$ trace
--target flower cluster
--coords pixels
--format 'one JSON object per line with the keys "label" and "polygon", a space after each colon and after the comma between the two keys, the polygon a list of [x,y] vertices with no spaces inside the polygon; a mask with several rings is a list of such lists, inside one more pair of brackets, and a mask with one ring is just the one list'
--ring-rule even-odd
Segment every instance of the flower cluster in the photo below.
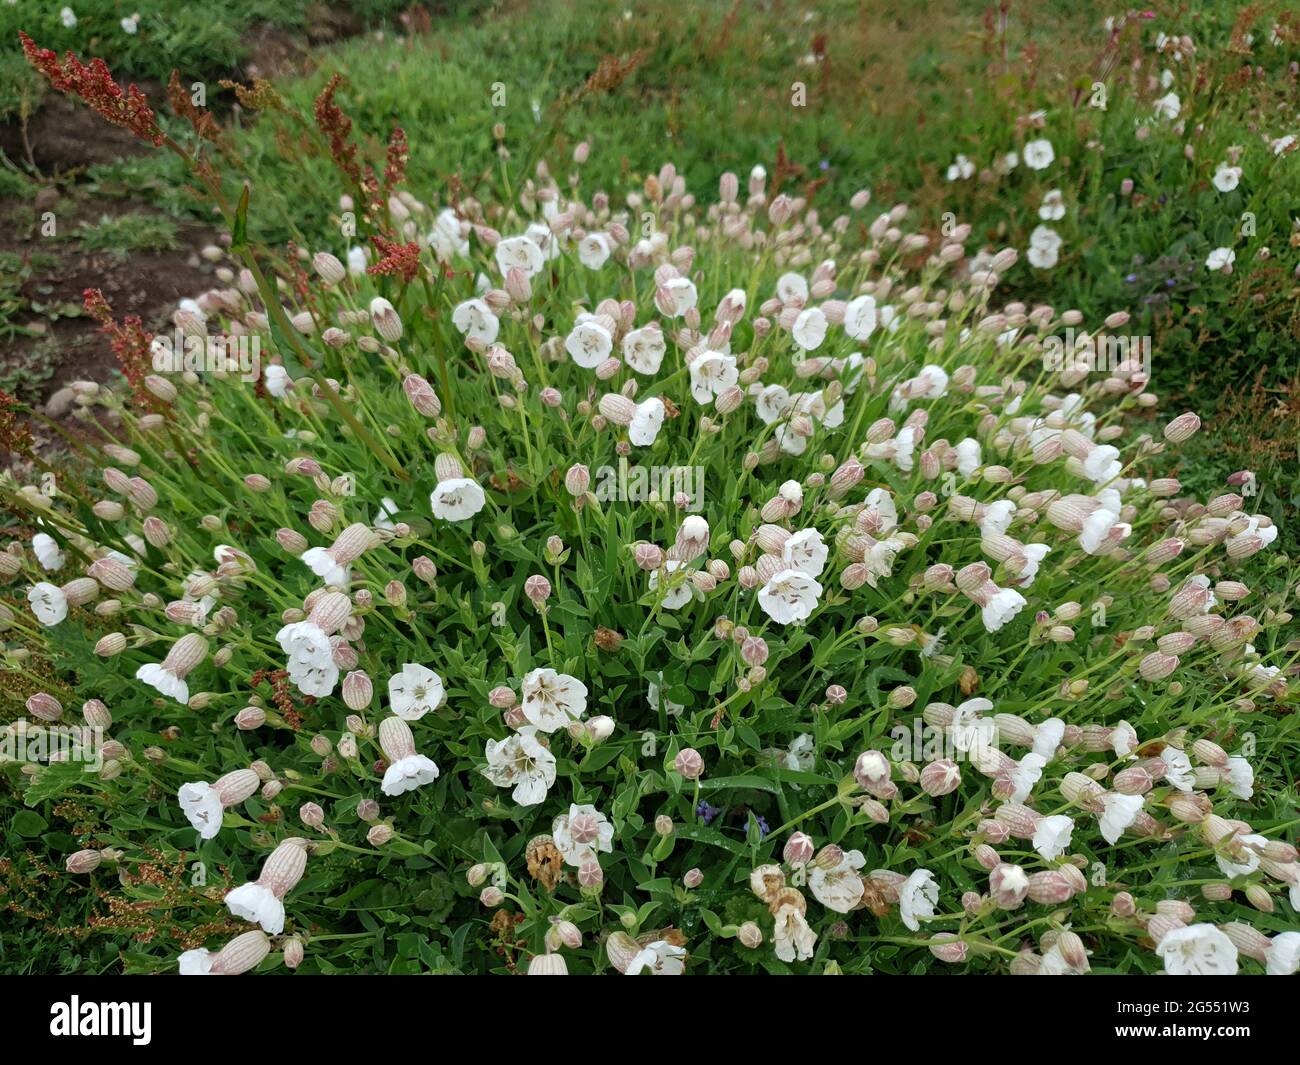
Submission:
{"label": "flower cluster", "polygon": [[[228,372],[144,375],[150,409],[104,394],[119,428],[81,482],[3,487],[39,534],[0,553],[6,654],[33,661],[30,729],[80,698],[86,723],[114,733],[94,787],[139,815],[114,836],[113,863],[158,843],[212,857],[223,883],[190,898],[200,927],[231,915],[259,926],[220,947],[156,955],[187,973],[242,973],[274,959],[336,971],[362,895],[383,910],[391,881],[426,913],[427,965],[536,973],[845,970],[929,960],[984,971],[1058,973],[1120,968],[1135,950],[1170,972],[1297,971],[1297,931],[1256,932],[1247,907],[1295,925],[1300,873],[1286,818],[1255,781],[1287,772],[1270,753],[1298,691],[1289,604],[1296,593],[1271,520],[1233,490],[1195,500],[1168,470],[1201,421],[1189,411],[1163,422],[1144,367],[1044,369],[1044,346],[1081,313],[996,298],[1016,250],[972,246],[969,225],[928,232],[903,203],[874,213],[865,190],[834,220],[800,197],[771,193],[765,171],[722,175],[715,203],[702,204],[670,163],[620,200],[540,167],[511,198],[437,205],[391,190],[373,244],[303,252],[278,286],[235,259],[175,317],[186,330],[257,337],[267,358],[259,388]],[[594,490],[593,474],[634,465],[701,470],[703,478],[618,499]],[[316,109],[346,172],[363,172],[331,82]],[[53,763],[24,769],[37,796],[87,787]],[[491,909],[491,949],[467,960],[464,928]],[[1024,166],[1045,171],[1056,158],[1046,133],[1022,145]],[[104,858],[95,847],[69,856],[71,873],[92,876]],[[1042,234],[1028,254],[1041,267],[1060,247]],[[1060,191],[1043,197],[1041,219],[1060,218]],[[321,890],[293,892],[310,865]]]}

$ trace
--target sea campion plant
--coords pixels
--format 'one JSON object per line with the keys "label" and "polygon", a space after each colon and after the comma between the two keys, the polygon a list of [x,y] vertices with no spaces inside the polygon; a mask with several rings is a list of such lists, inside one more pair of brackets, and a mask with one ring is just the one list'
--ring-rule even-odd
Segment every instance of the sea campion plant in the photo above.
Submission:
{"label": "sea campion plant", "polygon": [[[1092,327],[1075,311],[996,300],[1015,250],[971,247],[969,226],[925,230],[904,204],[874,209],[865,190],[834,220],[789,194],[770,195],[766,173],[724,174],[713,202],[699,202],[670,164],[621,197],[582,187],[583,144],[562,176],[544,164],[502,169],[492,190],[420,199],[406,187],[404,133],[394,132],[384,164],[368,164],[329,83],[314,116],[345,183],[339,216],[358,236],[327,249],[262,249],[251,236],[250,192],[230,198],[214,124],[173,91],[193,143],[173,141],[136,96],[28,44],[34,63],[62,87],[187,159],[231,227],[214,288],[179,307],[174,323],[186,337],[256,338],[262,371],[155,368],[160,341],[86,293],[123,359],[130,389],[80,389],[112,437],[68,439],[85,477],[47,468],[40,485],[6,478],[0,490],[34,535],[0,553],[7,686],[26,712],[7,726],[7,776],[33,810],[78,809],[65,871],[110,910],[130,970],[225,974],[267,969],[568,973],[813,972],[1295,972],[1300,964],[1293,729],[1297,648],[1288,631],[1295,576],[1273,545],[1278,529],[1228,483],[1213,499],[1191,499],[1161,469],[1200,425],[1192,411],[1162,417],[1142,367],[1051,369],[1043,348],[1061,329],[1121,330],[1123,311]],[[5,419],[6,437],[40,467],[17,422]],[[30,751],[67,732],[74,742],[41,760]]]}

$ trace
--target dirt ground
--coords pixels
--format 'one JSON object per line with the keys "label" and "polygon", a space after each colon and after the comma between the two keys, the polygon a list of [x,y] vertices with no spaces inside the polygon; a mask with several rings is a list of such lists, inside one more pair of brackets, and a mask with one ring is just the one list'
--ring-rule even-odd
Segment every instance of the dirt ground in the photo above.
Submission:
{"label": "dirt ground", "polygon": [[[163,217],[144,190],[122,196],[120,190],[102,191],[86,180],[86,169],[149,151],[126,132],[108,125],[84,106],[52,91],[26,122],[0,120],[0,152],[40,183],[31,197],[0,197],[0,271],[18,264],[17,278],[0,278],[0,295],[7,289],[13,300],[0,308],[0,384],[29,402],[44,402],[63,385],[77,379],[106,380],[116,369],[116,360],[95,322],[82,312],[82,292],[89,287],[102,289],[116,316],[139,315],[149,329],[163,326],[180,299],[195,296],[215,283],[212,266],[201,258],[198,250],[219,238],[217,229],[170,216],[177,229],[174,249],[122,253],[85,249],[78,240],[68,238],[78,227],[125,215]],[[269,26],[255,31],[249,58],[239,73],[243,78],[297,74],[310,70],[314,62],[311,47],[360,32],[361,26],[342,18],[320,25],[310,40],[302,43]],[[139,86],[157,106],[166,98],[163,85],[143,83]],[[58,228],[54,240],[41,230],[51,212]]]}

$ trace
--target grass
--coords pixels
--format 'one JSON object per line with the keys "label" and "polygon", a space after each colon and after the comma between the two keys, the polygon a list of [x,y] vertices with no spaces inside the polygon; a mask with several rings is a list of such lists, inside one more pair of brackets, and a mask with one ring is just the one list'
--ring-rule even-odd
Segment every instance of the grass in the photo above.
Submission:
{"label": "grass", "polygon": [[[44,89],[26,65],[18,45],[17,32],[23,30],[44,47],[110,58],[118,75],[132,80],[165,81],[174,66],[190,79],[212,79],[233,74],[250,55],[250,46],[258,29],[269,28],[306,43],[326,32],[340,32],[352,20],[373,24],[395,17],[409,5],[403,0],[347,0],[324,7],[291,0],[225,0],[219,5],[196,4],[183,0],[145,0],[127,5],[111,0],[73,0],[68,6],[52,0],[20,0],[0,7],[0,117],[32,110]],[[123,18],[138,12],[140,16],[135,33],[129,33],[120,25]],[[60,13],[67,6],[76,14],[76,25],[66,26]]]}
{"label": "grass", "polygon": [[[311,75],[276,82],[290,114],[306,113],[329,74],[344,73],[339,99],[373,154],[396,123],[410,132],[412,184],[441,190],[444,202],[473,192],[501,165],[492,126],[501,123],[512,158],[567,158],[580,141],[592,145],[583,180],[612,189],[671,160],[696,194],[707,193],[728,168],[742,175],[761,161],[786,189],[813,196],[829,220],[858,188],[870,187],[879,206],[905,199],[932,230],[946,210],[974,224],[977,241],[1026,248],[1044,192],[1059,187],[1067,207],[1060,264],[1046,272],[1020,262],[1003,284],[1022,299],[1103,314],[1125,307],[1134,313],[1129,332],[1153,337],[1156,383],[1208,416],[1228,418],[1227,436],[1241,441],[1240,463],[1278,466],[1277,483],[1295,479],[1294,416],[1300,331],[1294,206],[1300,199],[1297,156],[1275,157],[1267,141],[1297,129],[1292,64],[1300,59],[1300,25],[1281,3],[1158,3],[1153,25],[1191,34],[1198,51],[1187,63],[1151,56],[1152,27],[1133,23],[1112,43],[1102,24],[1110,8],[1093,3],[1013,4],[1005,21],[988,22],[979,2],[828,0],[813,7],[776,2],[722,4],[683,0],[666,21],[657,6],[604,0],[505,3],[443,5],[432,33],[361,35],[319,52]],[[237,151],[252,176],[257,238],[342,251],[348,243],[337,230],[340,181],[315,132],[275,109],[254,114],[240,108],[230,114]],[[172,64],[188,70],[205,35],[232,35],[260,22],[303,31],[302,11],[270,1],[224,5],[219,19],[194,37],[167,36],[168,48],[139,50],[142,39],[93,38],[89,4],[74,32],[55,28],[46,44],[99,46],[120,73],[161,79]],[[88,170],[97,195],[129,198],[142,193],[169,215],[211,217],[189,194],[171,157],[143,156]],[[1033,136],[1023,117],[1041,110],[1058,159],[1046,172],[992,173],[992,162]],[[1170,75],[1192,137],[1151,121],[1151,103]],[[1216,167],[1234,146],[1241,149],[1242,184],[1225,195],[1210,183]],[[1217,246],[1235,247],[1239,258],[1232,278],[1205,271],[1204,256]],[[959,151],[983,170],[971,181],[949,183],[944,173]],[[393,17],[396,3],[354,3],[349,9],[376,26]],[[1278,494],[1276,517],[1293,527],[1290,495]],[[1091,107],[1097,82],[1105,86],[1106,108]],[[201,49],[237,61],[241,50]],[[13,12],[0,6],[0,31]]]}
{"label": "grass", "polygon": [[108,251],[123,257],[135,252],[171,250],[178,247],[177,224],[164,216],[132,212],[117,216],[104,215],[94,224],[84,224],[76,230],[76,238],[87,251]]}

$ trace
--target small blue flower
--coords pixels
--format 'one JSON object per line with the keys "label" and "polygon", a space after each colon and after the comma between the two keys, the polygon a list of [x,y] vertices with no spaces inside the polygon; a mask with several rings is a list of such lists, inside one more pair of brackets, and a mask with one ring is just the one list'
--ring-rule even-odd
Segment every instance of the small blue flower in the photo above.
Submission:
{"label": "small blue flower", "polygon": [[721,812],[721,808],[712,806],[705,800],[701,800],[697,806],[695,812],[704,825],[708,825]]}

